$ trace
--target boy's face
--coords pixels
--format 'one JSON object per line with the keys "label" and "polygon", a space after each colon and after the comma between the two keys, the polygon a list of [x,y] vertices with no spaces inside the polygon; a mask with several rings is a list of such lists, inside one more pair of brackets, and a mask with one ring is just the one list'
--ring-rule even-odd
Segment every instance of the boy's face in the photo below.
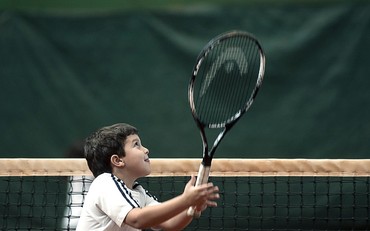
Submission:
{"label": "boy's face", "polygon": [[123,159],[125,164],[125,167],[131,175],[140,178],[138,177],[143,177],[149,175],[151,171],[149,156],[149,150],[143,146],[142,147],[141,141],[138,135],[134,134],[135,135],[131,135],[127,136],[124,146],[125,156]]}

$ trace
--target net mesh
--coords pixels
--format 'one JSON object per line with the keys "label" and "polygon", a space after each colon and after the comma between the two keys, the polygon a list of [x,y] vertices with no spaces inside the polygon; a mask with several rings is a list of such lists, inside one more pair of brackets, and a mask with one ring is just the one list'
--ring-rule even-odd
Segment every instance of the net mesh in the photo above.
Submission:
{"label": "net mesh", "polygon": [[[201,218],[193,221],[185,230],[334,230],[367,230],[370,226],[370,193],[369,178],[370,164],[369,160],[242,160],[222,160],[215,159],[212,166],[210,180],[221,189],[217,208],[209,208],[202,214]],[[0,160],[0,223],[1,230],[75,230],[84,199],[93,179],[88,170],[84,160],[76,159],[53,159],[34,159],[28,160],[20,159]],[[143,178],[138,181],[161,201],[169,199],[182,193],[184,186],[189,179],[189,175],[197,171],[200,160],[182,159],[161,159],[152,161],[152,176]],[[78,166],[82,168],[73,170]]]}

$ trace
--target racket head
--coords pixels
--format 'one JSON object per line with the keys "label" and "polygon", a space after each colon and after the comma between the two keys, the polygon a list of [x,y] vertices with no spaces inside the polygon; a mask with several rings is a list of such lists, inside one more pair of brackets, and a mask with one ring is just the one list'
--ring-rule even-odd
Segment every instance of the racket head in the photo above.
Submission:
{"label": "racket head", "polygon": [[262,83],[265,70],[265,56],[262,48],[259,42],[252,34],[242,31],[232,31],[220,35],[211,40],[201,51],[194,66],[188,90],[189,101],[192,114],[198,126],[201,130],[203,136],[203,128],[227,128],[232,126],[249,108],[252,104]]}

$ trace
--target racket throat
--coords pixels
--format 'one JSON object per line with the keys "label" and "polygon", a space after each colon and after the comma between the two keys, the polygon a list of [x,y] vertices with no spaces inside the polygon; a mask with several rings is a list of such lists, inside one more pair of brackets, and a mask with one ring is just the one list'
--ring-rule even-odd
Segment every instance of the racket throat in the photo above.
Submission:
{"label": "racket throat", "polygon": [[214,143],[210,151],[209,151],[208,155],[210,158],[210,162],[211,162],[215,152],[219,144],[231,127],[232,126],[226,126],[224,130],[220,133],[218,135],[214,142]]}

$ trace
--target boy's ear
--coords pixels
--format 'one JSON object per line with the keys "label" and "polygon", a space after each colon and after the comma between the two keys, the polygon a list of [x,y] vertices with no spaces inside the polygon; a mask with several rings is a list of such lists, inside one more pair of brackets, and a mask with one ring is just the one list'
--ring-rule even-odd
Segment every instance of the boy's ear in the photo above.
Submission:
{"label": "boy's ear", "polygon": [[111,164],[112,164],[117,167],[122,167],[126,164],[125,163],[122,158],[121,158],[116,154],[115,154],[111,156]]}

